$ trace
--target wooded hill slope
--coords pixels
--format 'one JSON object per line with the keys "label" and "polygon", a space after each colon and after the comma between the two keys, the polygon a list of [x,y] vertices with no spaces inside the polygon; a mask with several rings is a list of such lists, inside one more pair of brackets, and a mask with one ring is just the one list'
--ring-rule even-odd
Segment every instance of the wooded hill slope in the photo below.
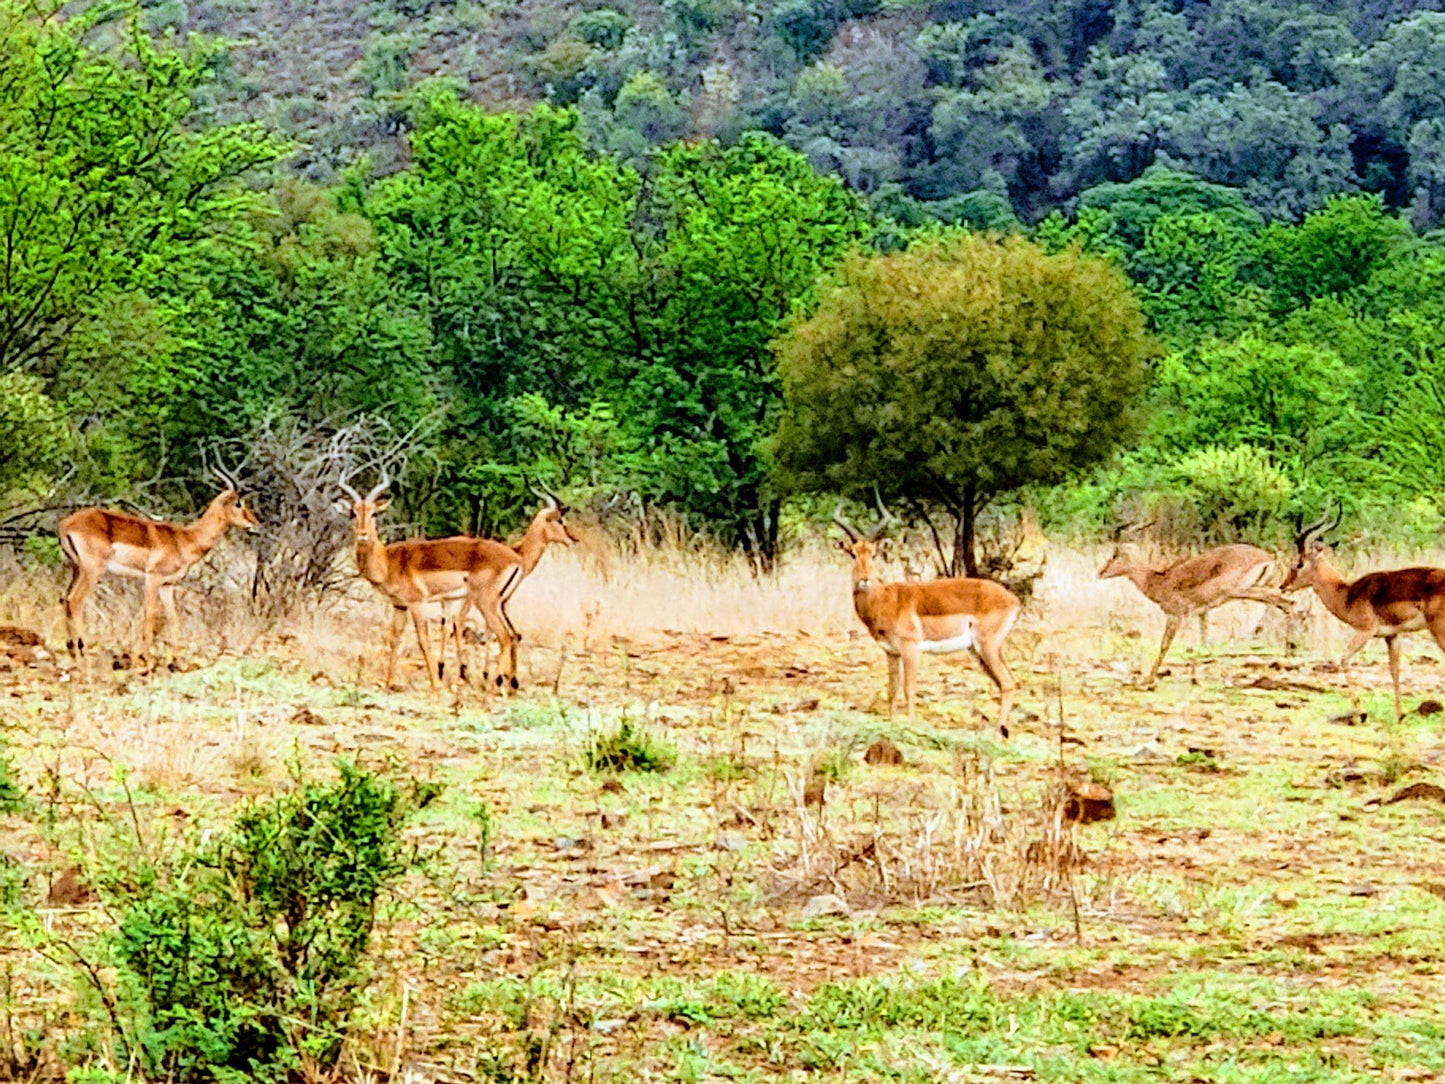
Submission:
{"label": "wooded hill slope", "polygon": [[430,77],[453,81],[477,102],[510,107],[544,100],[581,107],[594,144],[634,159],[656,144],[693,134],[733,138],[750,127],[771,131],[902,219],[924,216],[989,225],[1037,218],[1097,184],[1130,180],[1154,162],[1178,166],[1215,182],[1241,187],[1265,216],[1298,216],[1335,192],[1356,189],[1381,193],[1389,206],[1409,209],[1417,225],[1434,225],[1445,210],[1445,21],[1438,0],[1318,0],[1314,3],[1031,0],[1017,3],[899,0],[541,0],[372,0],[158,0],[147,10],[152,24],[222,36],[234,42],[206,108],[220,119],[260,118],[307,144],[298,167],[312,179],[328,180],[365,151],[383,172],[401,155],[405,91]]}

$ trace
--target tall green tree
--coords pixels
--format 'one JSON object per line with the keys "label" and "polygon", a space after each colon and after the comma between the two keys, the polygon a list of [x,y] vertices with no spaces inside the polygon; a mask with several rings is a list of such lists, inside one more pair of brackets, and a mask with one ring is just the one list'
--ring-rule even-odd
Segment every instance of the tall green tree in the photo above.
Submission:
{"label": "tall green tree", "polygon": [[978,513],[991,501],[1027,485],[1056,483],[1100,461],[1135,431],[1134,401],[1146,381],[1153,349],[1138,302],[1118,266],[1071,250],[1051,255],[1025,239],[949,233],[918,242],[902,254],[850,257],[812,315],[791,327],[778,346],[785,406],[773,444],[781,484],[793,490],[899,500],[918,514],[940,507],[953,519],[952,571],[975,574],[974,529]]}

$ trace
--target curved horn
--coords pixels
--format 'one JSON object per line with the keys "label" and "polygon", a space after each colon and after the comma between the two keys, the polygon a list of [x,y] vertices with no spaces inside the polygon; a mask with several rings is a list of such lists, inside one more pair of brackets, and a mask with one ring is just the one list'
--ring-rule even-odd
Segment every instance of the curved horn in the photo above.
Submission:
{"label": "curved horn", "polygon": [[874,498],[881,515],[880,520],[867,535],[869,539],[875,541],[882,536],[886,529],[892,524],[898,522],[897,516],[890,512],[882,500],[877,486],[874,485]]}
{"label": "curved horn", "polygon": [[355,503],[359,503],[363,501],[362,495],[350,485],[347,479],[343,477],[338,482],[339,485]]}
{"label": "curved horn", "polygon": [[373,502],[378,499],[390,484],[389,476],[384,466],[382,466],[381,479],[372,489],[367,495],[365,499],[368,502]]}
{"label": "curved horn", "polygon": [[1296,537],[1296,545],[1301,552],[1318,540],[1320,536],[1337,526],[1340,521],[1339,515],[1331,522],[1329,504],[1327,500],[1324,514],[1315,522],[1299,531]]}
{"label": "curved horn", "polygon": [[844,519],[842,514],[843,508],[843,503],[841,500],[836,507],[833,515],[833,519],[848,535],[851,542],[855,543],[860,540],[861,535],[848,521]]}

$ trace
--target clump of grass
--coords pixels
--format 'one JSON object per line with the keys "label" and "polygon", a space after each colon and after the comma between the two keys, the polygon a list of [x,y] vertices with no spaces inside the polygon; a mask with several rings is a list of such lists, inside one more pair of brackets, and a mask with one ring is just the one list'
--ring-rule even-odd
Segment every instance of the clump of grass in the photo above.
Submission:
{"label": "clump of grass", "polygon": [[588,769],[594,772],[664,772],[676,763],[676,749],[624,717],[611,734],[597,734],[585,752],[585,762]]}
{"label": "clump of grass", "polygon": [[843,784],[851,774],[854,766],[851,758],[852,746],[845,747],[837,747],[822,754],[813,764],[813,775],[823,777],[832,783]]}

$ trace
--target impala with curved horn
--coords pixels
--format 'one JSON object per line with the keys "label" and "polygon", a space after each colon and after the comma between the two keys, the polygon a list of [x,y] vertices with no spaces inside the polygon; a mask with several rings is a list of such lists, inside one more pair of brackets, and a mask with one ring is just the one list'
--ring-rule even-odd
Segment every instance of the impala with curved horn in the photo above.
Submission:
{"label": "impala with curved horn", "polygon": [[1258,601],[1279,609],[1289,618],[1294,618],[1293,604],[1279,592],[1260,585],[1275,560],[1269,552],[1251,545],[1231,544],[1209,549],[1194,556],[1163,564],[1148,563],[1132,553],[1124,536],[1144,531],[1155,521],[1143,524],[1120,525],[1113,533],[1114,551],[1098,572],[1100,578],[1126,577],[1151,601],[1164,610],[1166,624],[1158,653],[1142,685],[1152,684],[1182,623],[1193,614],[1199,617],[1202,631],[1206,611],[1234,600]]}
{"label": "impala with curved horn", "polygon": [[929,582],[877,583],[873,566],[881,535],[892,516],[879,504],[885,518],[866,536],[843,518],[841,503],[833,518],[846,533],[849,541],[836,544],[853,559],[853,603],[858,617],[886,654],[888,670],[888,714],[892,715],[901,669],[905,715],[913,712],[920,654],[971,650],[999,690],[999,733],[1008,737],[1008,722],[1017,683],[1002,655],[1002,648],[1019,615],[1021,603],[1011,591],[994,581],[975,578],[949,578]]}
{"label": "impala with curved horn", "polygon": [[1340,665],[1349,676],[1349,660],[1373,638],[1384,638],[1387,647],[1397,721],[1401,715],[1399,634],[1428,629],[1441,649],[1445,651],[1445,569],[1434,567],[1415,567],[1369,573],[1347,582],[1338,571],[1322,536],[1339,525],[1342,510],[1331,520],[1327,509],[1324,517],[1300,531],[1296,538],[1296,559],[1281,588],[1290,593],[1311,587],[1327,610],[1355,631],[1341,657]]}
{"label": "impala with curved horn", "polygon": [[[433,691],[438,688],[441,667],[433,660],[426,628],[426,608],[439,603],[444,616],[450,607],[475,607],[498,644],[500,668],[515,659],[509,624],[501,613],[501,601],[512,580],[521,573],[521,559],[514,550],[498,542],[468,537],[404,541],[386,545],[380,541],[376,518],[390,503],[382,497],[390,482],[384,469],[381,480],[364,498],[344,477],[339,484],[351,499],[355,531],[355,556],[359,571],[394,608],[387,636],[388,660],[385,683],[392,688],[398,650],[408,614],[413,622]],[[450,622],[454,635],[460,676],[462,651],[461,620]],[[505,682],[499,670],[498,686]],[[440,650],[445,655],[445,636]]]}
{"label": "impala with curved horn", "polygon": [[85,640],[81,614],[85,603],[104,573],[142,578],[144,591],[141,660],[147,673],[153,665],[151,652],[157,629],[157,602],[164,610],[166,622],[173,627],[177,620],[173,585],[207,555],[231,526],[252,531],[259,521],[240,497],[237,480],[218,465],[211,468],[224,487],[209,503],[200,517],[190,524],[178,524],[96,507],[83,508],[61,520],[56,532],[70,572],[70,582],[62,600],[67,628],[67,647],[76,660],[85,660]]}

